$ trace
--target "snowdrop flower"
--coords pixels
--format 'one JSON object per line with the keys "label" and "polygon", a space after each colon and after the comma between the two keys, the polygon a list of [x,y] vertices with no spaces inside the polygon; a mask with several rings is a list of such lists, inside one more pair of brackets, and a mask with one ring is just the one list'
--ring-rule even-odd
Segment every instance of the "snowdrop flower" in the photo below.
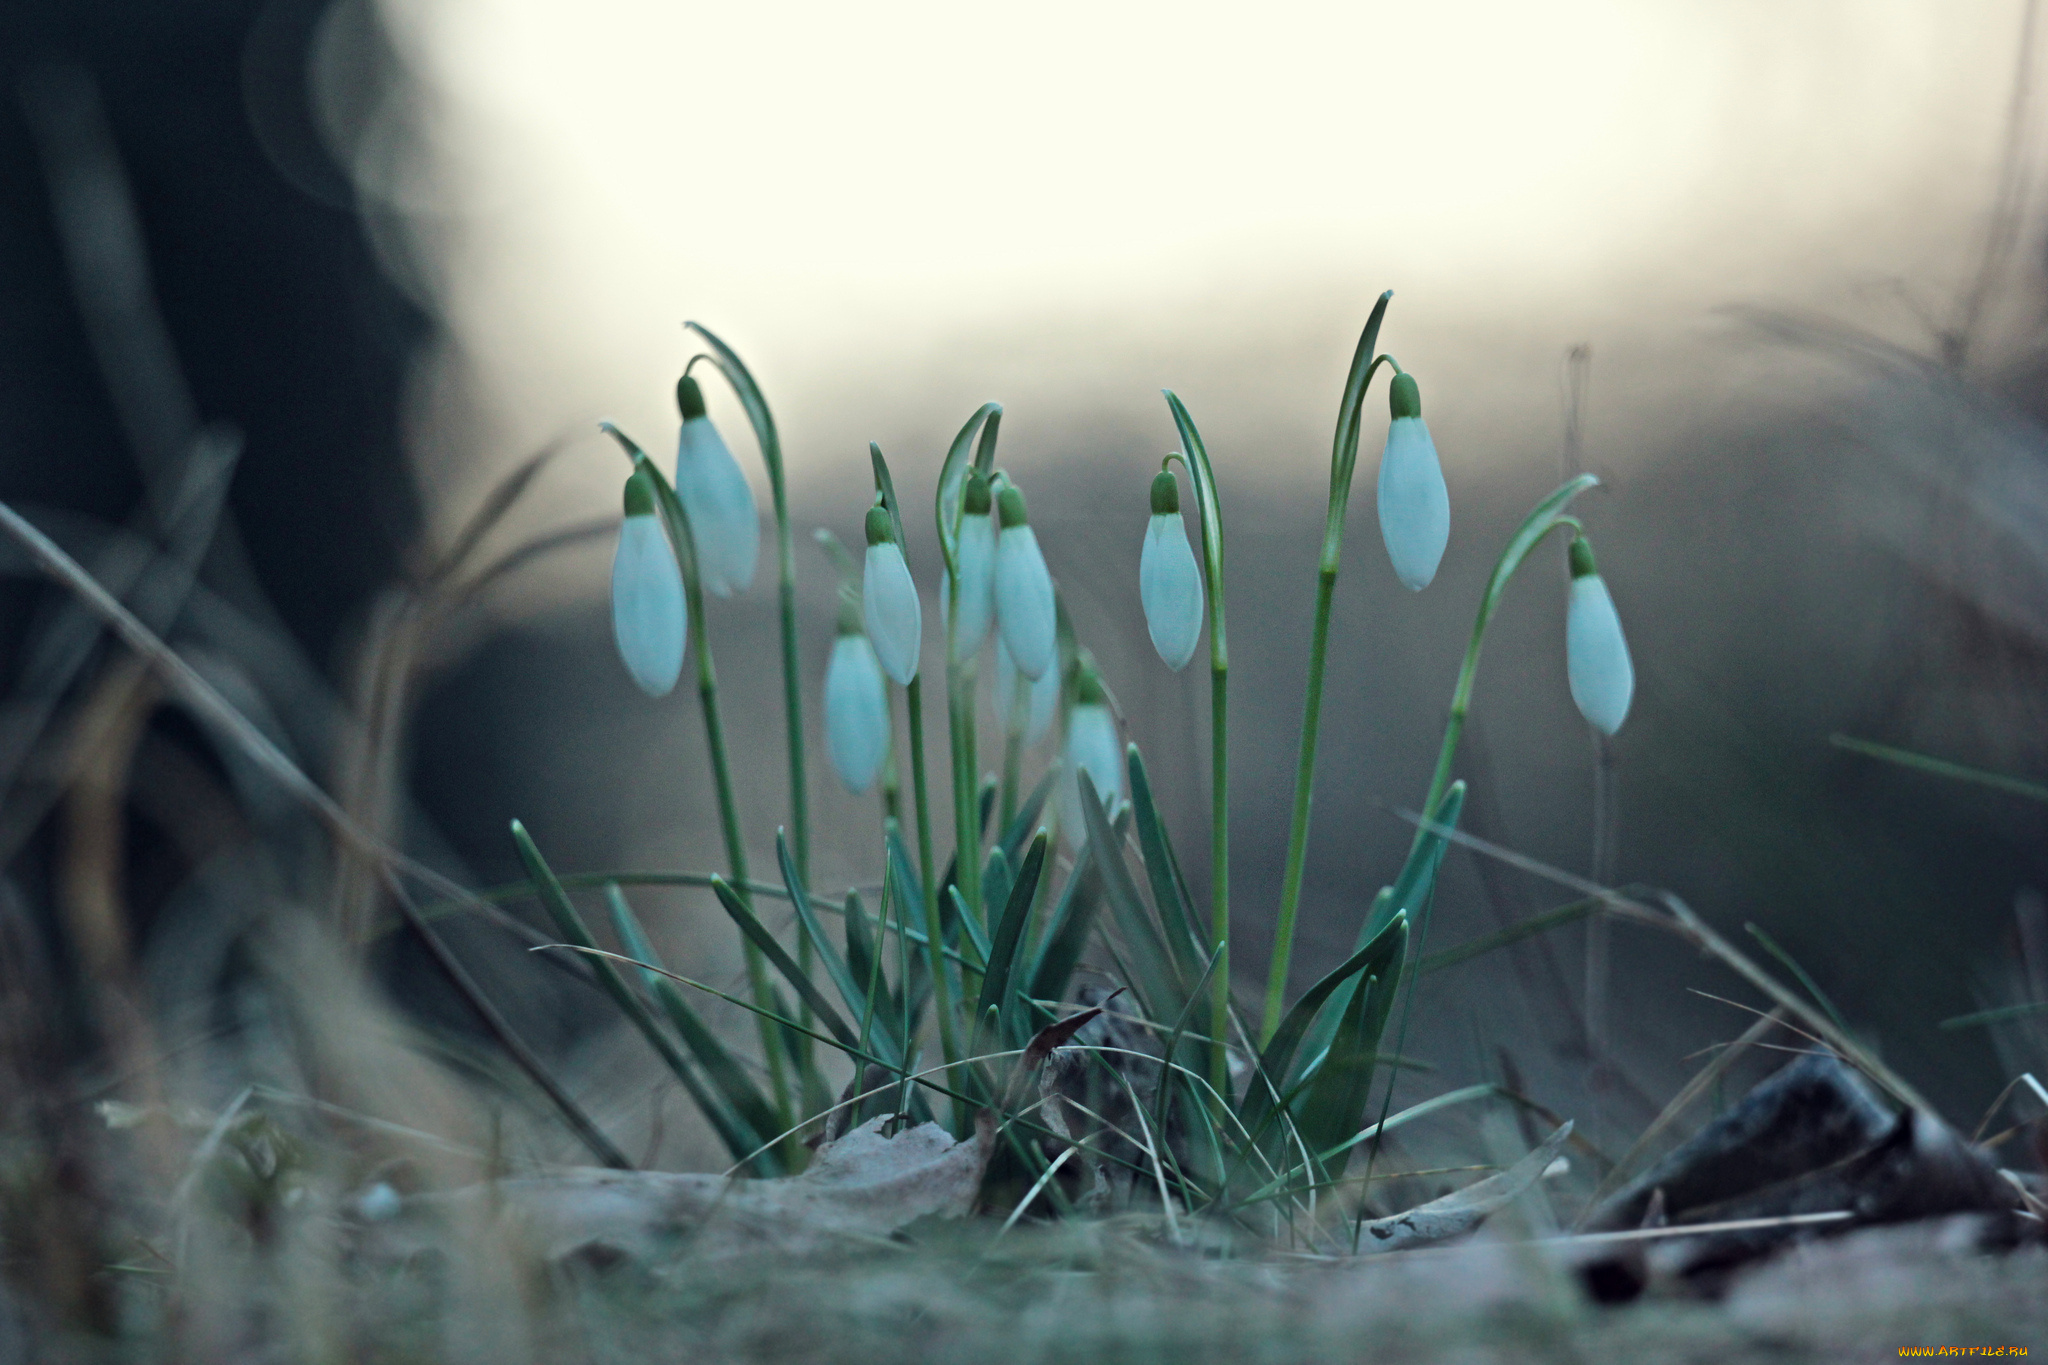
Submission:
{"label": "snowdrop flower", "polygon": [[1151,515],[1141,555],[1140,572],[1141,598],[1152,642],[1163,661],[1176,671],[1184,667],[1194,653],[1202,629],[1205,601],[1202,577],[1181,518],[1177,484],[1171,471],[1163,470],[1153,480],[1150,492]]}
{"label": "snowdrop flower", "polygon": [[893,519],[885,506],[877,504],[869,509],[866,520],[867,547],[862,589],[866,633],[883,670],[898,684],[907,686],[917,674],[921,647],[922,616],[919,595],[895,536]]}
{"label": "snowdrop flower", "polygon": [[889,697],[880,662],[854,611],[842,610],[837,638],[830,656],[825,683],[825,719],[830,759],[843,784],[855,795],[866,791],[875,781],[888,754],[891,740]]}
{"label": "snowdrop flower", "polygon": [[650,696],[662,697],[672,690],[680,676],[687,636],[687,608],[681,572],[672,546],[656,508],[656,494],[651,474],[637,469],[624,485],[624,517],[613,567],[612,598],[614,636],[620,655],[635,683]]}
{"label": "snowdrop flower", "polygon": [[[987,635],[994,610],[994,584],[997,532],[992,515],[992,501],[988,481],[978,468],[971,468],[967,476],[956,540],[956,562],[959,568],[959,617],[956,625],[949,624],[955,662],[962,662],[975,657]],[[950,611],[951,583],[949,576],[943,588],[947,595],[942,601]]]}
{"label": "snowdrop flower", "polygon": [[1062,824],[1077,845],[1086,840],[1085,816],[1080,802],[1079,773],[1086,772],[1107,812],[1112,813],[1123,794],[1123,753],[1116,726],[1099,677],[1092,665],[1084,661],[1079,668],[1075,701],[1066,723],[1065,774],[1062,783]]}
{"label": "snowdrop flower", "polygon": [[1021,740],[1027,746],[1036,743],[1048,730],[1057,708],[1060,688],[1060,669],[1051,666],[1035,681],[1027,680],[1022,703],[1025,711],[1020,718],[1016,709],[1019,703],[1018,684],[1022,677],[999,633],[996,640],[996,666],[995,689],[996,712],[1006,731],[1021,723]]}
{"label": "snowdrop flower", "polygon": [[702,586],[721,597],[749,588],[754,577],[759,545],[759,519],[753,492],[732,453],[708,418],[700,386],[687,375],[677,382],[677,401],[682,417],[674,487],[689,517]]}
{"label": "snowdrop flower", "polygon": [[1014,662],[1027,678],[1037,681],[1052,667],[1056,656],[1056,606],[1052,581],[1028,518],[1024,498],[1014,486],[1005,485],[995,500],[1000,524],[994,567],[994,596],[996,616],[1002,638]]}
{"label": "snowdrop flower", "polygon": [[1607,586],[1599,573],[1589,541],[1579,536],[1569,546],[1571,580],[1566,629],[1568,679],[1572,698],[1586,720],[1604,735],[1613,736],[1623,724],[1631,703],[1634,684],[1633,668],[1618,616]]}
{"label": "snowdrop flower", "polygon": [[1406,587],[1419,592],[1433,580],[1448,540],[1450,514],[1447,488],[1435,447],[1421,414],[1419,391],[1413,377],[1403,372],[1393,379],[1390,392],[1392,419],[1380,466],[1377,502],[1382,535],[1397,576]]}

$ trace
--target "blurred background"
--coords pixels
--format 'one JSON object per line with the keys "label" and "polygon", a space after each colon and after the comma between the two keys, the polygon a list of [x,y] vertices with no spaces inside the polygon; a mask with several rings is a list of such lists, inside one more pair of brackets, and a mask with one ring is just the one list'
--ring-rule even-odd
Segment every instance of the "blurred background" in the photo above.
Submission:
{"label": "blurred background", "polygon": [[[1938,1023],[2030,992],[2021,947],[2048,945],[2044,808],[1830,748],[1838,731],[2019,775],[2048,773],[2048,447],[2035,7],[2023,3],[1289,5],[707,5],[521,0],[18,0],[2,13],[0,493],[96,570],[158,583],[154,622],[315,774],[419,857],[474,885],[517,876],[505,821],[520,816],[563,870],[721,866],[695,703],[641,698],[614,657],[604,594],[622,465],[594,425],[608,416],[657,451],[675,439],[670,395],[697,318],[740,350],[774,404],[790,466],[814,742],[834,583],[809,527],[857,541],[874,439],[911,507],[909,558],[929,596],[938,578],[925,501],[949,436],[982,400],[1004,402],[1003,449],[1074,618],[1147,754],[1183,852],[1206,846],[1206,676],[1166,672],[1146,640],[1135,587],[1148,477],[1175,439],[1159,388],[1186,399],[1216,458],[1229,537],[1236,977],[1255,999],[1280,880],[1333,421],[1351,347],[1378,291],[1396,290],[1382,342],[1418,378],[1453,493],[1446,567],[1421,596],[1393,582],[1371,508],[1382,399],[1374,392],[1338,596],[1296,983],[1334,963],[1407,844],[1478,595],[1504,538],[1537,496],[1582,467],[1606,482],[1580,505],[1635,649],[1637,709],[1604,760],[1566,695],[1562,550],[1538,554],[1492,628],[1462,761],[1469,830],[1576,873],[1669,887],[1731,936],[1761,925],[1901,1072],[1969,1125],[2041,1038]],[[175,710],[105,691],[124,657],[63,620],[60,594],[17,573],[0,594],[9,903],[66,962],[98,962],[85,922],[123,924],[139,970],[134,1009],[214,1035],[240,928],[267,896],[310,895],[244,854],[317,831]],[[1627,1140],[1712,1044],[1747,1026],[1720,969],[1617,929],[1603,990],[1578,926],[1427,979],[1408,1049],[1435,1065],[1415,1093],[1509,1068],[1543,1102]],[[653,1064],[605,1042],[609,1019],[488,928],[451,921],[450,940],[546,1050],[591,1049],[575,1083],[598,1112],[641,1123]],[[785,811],[771,568],[710,616],[757,868]],[[492,488],[539,449],[559,451],[487,542],[509,568],[393,647],[394,626]],[[1559,887],[1453,852],[1431,940],[1447,947],[1571,898]],[[835,887],[879,878],[874,802],[839,790],[813,744],[814,882]],[[671,959],[729,974],[738,950],[706,897],[646,897]],[[374,965],[422,1021],[469,1026],[413,947],[386,939]],[[95,1057],[107,1016],[81,1003],[57,1051]],[[767,500],[738,406],[714,392],[713,412]],[[677,1116],[667,1160],[711,1159]],[[81,808],[78,780],[98,772],[115,796]],[[1596,853],[1596,771],[1613,797]]]}

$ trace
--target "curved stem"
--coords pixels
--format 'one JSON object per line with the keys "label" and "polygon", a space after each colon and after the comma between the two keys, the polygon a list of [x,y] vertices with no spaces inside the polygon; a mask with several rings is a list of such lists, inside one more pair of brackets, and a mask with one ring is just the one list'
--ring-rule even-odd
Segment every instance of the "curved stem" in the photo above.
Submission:
{"label": "curved stem", "polygon": [[1393,291],[1387,290],[1376,301],[1356,347],[1342,397],[1333,442],[1330,492],[1319,570],[1308,679],[1283,882],[1259,1036],[1261,1045],[1270,1040],[1280,1021],[1290,969],[1294,931],[1304,873],[1330,622],[1350,488],[1358,450],[1362,405],[1373,375],[1383,362],[1400,371],[1390,356],[1375,356],[1378,334]]}
{"label": "curved stem", "polygon": [[739,397],[753,427],[768,474],[776,526],[779,581],[778,592],[787,756],[791,809],[790,844],[798,871],[807,881],[809,874],[809,827],[800,658],[796,618],[795,565],[783,459],[774,419],[750,371],[731,348],[701,323],[685,323],[714,349],[712,360]]}
{"label": "curved stem", "polygon": [[1212,791],[1211,812],[1212,904],[1210,949],[1215,958],[1211,980],[1211,1082],[1218,1093],[1227,1095],[1229,1078],[1226,1038],[1230,1007],[1230,963],[1228,755],[1228,667],[1224,583],[1224,551],[1219,498],[1206,448],[1189,412],[1175,393],[1164,391],[1183,444],[1184,457],[1196,495],[1203,544],[1205,576],[1210,608],[1211,699],[1212,703]]}
{"label": "curved stem", "polygon": [[[605,423],[604,430],[620,443],[634,463],[652,476],[683,575],[688,606],[690,645],[695,649],[697,682],[723,836],[735,894],[751,913],[750,879],[733,789],[720,712],[715,668],[705,623],[705,605],[687,512],[667,480],[646,453],[615,427]],[[774,1098],[786,1122],[792,1111],[789,1083],[783,1064],[783,1045],[767,1015],[756,1015]],[[743,944],[750,989],[758,1006],[772,1012],[774,1000],[764,959],[754,944]]]}
{"label": "curved stem", "polygon": [[[1577,527],[1576,520],[1563,514],[1570,501],[1599,482],[1595,475],[1583,474],[1565,483],[1538,502],[1508,541],[1489,579],[1458,675],[1442,744],[1422,810],[1424,822],[1434,821],[1450,782],[1453,762],[1469,708],[1484,634],[1510,578],[1536,544],[1553,529]],[[1411,847],[1419,846],[1427,828],[1421,826]]]}

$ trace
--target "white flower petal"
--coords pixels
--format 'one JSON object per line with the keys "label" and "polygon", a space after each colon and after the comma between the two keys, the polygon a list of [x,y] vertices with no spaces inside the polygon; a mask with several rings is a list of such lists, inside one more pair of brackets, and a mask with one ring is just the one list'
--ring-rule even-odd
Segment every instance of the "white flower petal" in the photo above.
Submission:
{"label": "white flower petal", "polygon": [[1578,708],[1591,725],[1610,737],[1619,730],[1630,708],[1634,685],[1633,667],[1609,589],[1598,574],[1586,574],[1572,579],[1566,626],[1567,670],[1571,694]]}
{"label": "white flower petal", "polygon": [[891,723],[887,687],[879,661],[868,638],[857,632],[838,635],[829,660],[825,683],[825,718],[829,753],[837,774],[849,791],[858,794],[871,788],[889,752]]}
{"label": "white flower petal", "polygon": [[752,489],[731,452],[707,416],[685,419],[679,435],[675,490],[687,513],[704,588],[722,597],[746,590],[754,579],[760,535],[758,512]]}
{"label": "white flower petal", "polygon": [[951,628],[955,661],[965,661],[976,656],[987,635],[994,611],[994,581],[997,534],[993,518],[988,514],[963,515],[959,523],[956,558],[960,568],[959,604],[960,614],[957,625]]}
{"label": "white flower petal", "polygon": [[1450,514],[1447,488],[1435,446],[1422,417],[1400,417],[1391,422],[1378,476],[1378,513],[1384,540],[1398,579],[1411,590],[1423,590],[1434,577],[1448,541]]}
{"label": "white flower petal", "polygon": [[863,581],[863,603],[866,631],[884,671],[900,685],[907,685],[917,675],[921,645],[922,616],[918,592],[898,544],[885,542],[867,548]]}
{"label": "white flower petal", "polygon": [[1056,653],[1056,603],[1052,582],[1032,527],[1026,523],[1007,527],[999,533],[995,559],[994,590],[996,617],[1002,638],[1016,664],[1026,677],[1037,681],[1052,666]]}
{"label": "white flower petal", "polygon": [[1077,774],[1086,771],[1105,807],[1112,812],[1123,794],[1124,757],[1115,722],[1106,704],[1094,703],[1074,705],[1068,716],[1064,774],[1061,779],[1061,825],[1076,846],[1086,841],[1086,827]]}
{"label": "white flower petal", "polygon": [[1160,657],[1175,671],[1184,667],[1195,652],[1202,627],[1205,601],[1202,577],[1179,513],[1159,513],[1150,518],[1141,556],[1140,571],[1141,597],[1151,638]]}
{"label": "white flower petal", "polygon": [[687,635],[687,609],[682,578],[672,547],[657,515],[630,515],[623,520],[614,562],[612,581],[613,629],[620,655],[635,683],[650,696],[664,696],[674,688],[682,667]]}
{"label": "white flower petal", "polygon": [[[1037,680],[1026,680],[1022,740],[1026,746],[1034,744],[1048,732],[1057,710],[1060,688],[1060,669],[1050,666]],[[999,632],[996,637],[995,713],[1007,732],[1013,722],[1013,708],[1017,703],[1017,684],[1021,676]]]}

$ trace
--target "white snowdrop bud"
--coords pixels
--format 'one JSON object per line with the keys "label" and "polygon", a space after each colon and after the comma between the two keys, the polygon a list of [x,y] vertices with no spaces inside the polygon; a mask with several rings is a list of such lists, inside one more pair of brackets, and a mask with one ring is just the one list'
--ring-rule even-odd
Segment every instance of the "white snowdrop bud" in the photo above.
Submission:
{"label": "white snowdrop bud", "polygon": [[1024,497],[1014,486],[1005,486],[996,499],[1000,528],[995,558],[994,595],[997,623],[1012,659],[1027,678],[1037,680],[1052,666],[1056,656],[1056,605],[1052,582],[1027,514]]}
{"label": "white snowdrop bud", "polygon": [[908,685],[917,674],[921,647],[922,621],[920,599],[900,546],[896,543],[893,521],[887,509],[879,504],[869,509],[866,520],[867,549],[863,577],[863,603],[866,633],[885,673],[900,685]]}
{"label": "white snowdrop bud", "polygon": [[[996,639],[995,705],[997,714],[1006,730],[1021,725],[1022,742],[1027,745],[1034,744],[1046,734],[1057,711],[1060,686],[1060,669],[1051,666],[1036,680],[1023,680],[999,633]],[[1016,709],[1019,704],[1018,688],[1020,680],[1024,683],[1023,714],[1019,716]]]}
{"label": "white snowdrop bud", "polygon": [[1591,545],[1583,536],[1572,540],[1569,550],[1571,580],[1566,627],[1567,670],[1571,696],[1588,723],[1610,737],[1620,729],[1631,705],[1634,683],[1632,664],[1620,622],[1609,591],[1598,571]]}
{"label": "white snowdrop bud", "polygon": [[1077,845],[1086,839],[1085,817],[1080,802],[1078,774],[1086,772],[1105,807],[1112,812],[1123,793],[1123,751],[1100,679],[1093,667],[1083,662],[1077,681],[1075,703],[1068,715],[1066,729],[1065,772],[1062,778],[1062,825]]}
{"label": "white snowdrop bud", "polygon": [[963,662],[976,656],[988,633],[994,610],[994,582],[997,533],[992,514],[992,501],[988,480],[978,468],[969,468],[963,499],[963,512],[958,524],[955,559],[959,569],[959,620],[949,626],[955,662]]}
{"label": "white snowdrop bud", "polygon": [[1163,470],[1154,477],[1150,492],[1151,513],[1141,555],[1140,570],[1141,598],[1152,642],[1163,661],[1176,671],[1184,667],[1196,649],[1202,627],[1205,603],[1203,580],[1181,518],[1177,484],[1171,472]]}
{"label": "white snowdrop bud", "polygon": [[753,492],[733,455],[708,417],[700,387],[687,375],[677,382],[677,401],[682,416],[674,488],[688,515],[702,586],[721,597],[749,588],[754,577],[759,545],[759,519]]}
{"label": "white snowdrop bud", "polygon": [[891,737],[891,722],[887,686],[877,654],[851,612],[843,613],[838,634],[829,660],[825,683],[825,715],[829,754],[836,772],[848,790],[858,795],[872,786],[888,755]]}
{"label": "white snowdrop bud", "polygon": [[613,567],[612,602],[614,637],[621,657],[634,682],[650,696],[661,697],[672,690],[680,674],[687,640],[687,608],[681,572],[672,546],[657,510],[653,478],[644,470],[635,470],[624,486],[624,517]]}
{"label": "white snowdrop bud", "polygon": [[1402,373],[1392,380],[1390,395],[1392,418],[1381,462],[1378,483],[1378,513],[1383,537],[1397,577],[1408,588],[1418,591],[1426,587],[1434,577],[1447,544],[1450,520],[1448,492],[1436,449],[1421,414],[1418,388],[1412,376]]}

